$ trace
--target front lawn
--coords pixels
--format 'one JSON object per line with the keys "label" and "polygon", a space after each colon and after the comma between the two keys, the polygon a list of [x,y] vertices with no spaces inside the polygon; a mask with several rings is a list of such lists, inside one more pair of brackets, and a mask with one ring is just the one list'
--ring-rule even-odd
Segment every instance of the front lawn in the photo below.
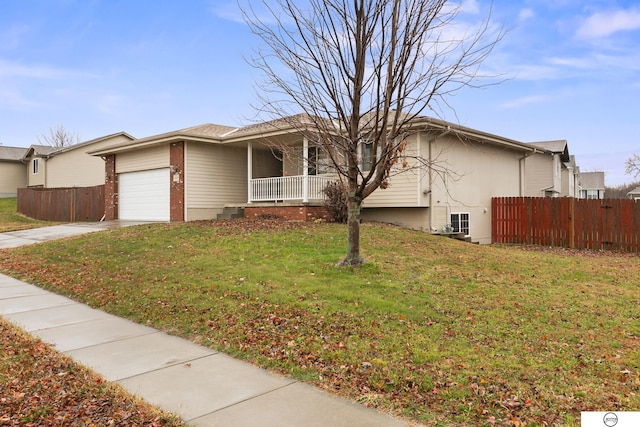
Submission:
{"label": "front lawn", "polygon": [[341,225],[270,222],[231,221],[148,225],[89,234],[85,236],[0,252],[0,270],[102,309],[163,330],[300,379],[362,403],[418,421],[440,425],[579,425],[579,411],[640,410],[640,257],[598,253],[472,245],[389,226],[364,224],[362,230],[363,256],[370,262],[357,270],[334,267],[345,251],[345,229]]}

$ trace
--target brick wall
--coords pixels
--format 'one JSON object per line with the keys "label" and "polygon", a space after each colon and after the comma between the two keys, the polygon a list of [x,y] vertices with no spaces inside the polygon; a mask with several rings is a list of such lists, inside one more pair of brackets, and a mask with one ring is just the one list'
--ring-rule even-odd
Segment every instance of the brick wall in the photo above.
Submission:
{"label": "brick wall", "polygon": [[323,219],[328,221],[332,218],[325,208],[321,206],[265,206],[261,207],[244,207],[244,217],[250,219],[262,216],[274,216],[290,220],[305,221],[313,221],[317,219]]}
{"label": "brick wall", "polygon": [[171,167],[170,174],[170,221],[184,221],[185,218],[184,213],[185,210],[184,205],[185,184],[184,186],[184,142],[179,142],[171,143],[170,148],[170,163]]}
{"label": "brick wall", "polygon": [[105,220],[113,220],[118,219],[118,179],[116,173],[116,159],[114,154],[106,156],[105,162],[105,191],[104,195],[105,199]]}

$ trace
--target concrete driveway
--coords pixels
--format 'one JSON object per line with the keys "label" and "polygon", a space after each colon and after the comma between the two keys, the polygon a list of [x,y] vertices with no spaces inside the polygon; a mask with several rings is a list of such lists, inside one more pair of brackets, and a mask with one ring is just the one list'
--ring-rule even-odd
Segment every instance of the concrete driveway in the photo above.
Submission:
{"label": "concrete driveway", "polygon": [[4,233],[0,233],[0,249],[11,248],[52,240],[104,230],[112,229],[144,224],[150,224],[153,222],[127,221],[116,220],[110,221],[83,223],[73,223],[30,229]]}

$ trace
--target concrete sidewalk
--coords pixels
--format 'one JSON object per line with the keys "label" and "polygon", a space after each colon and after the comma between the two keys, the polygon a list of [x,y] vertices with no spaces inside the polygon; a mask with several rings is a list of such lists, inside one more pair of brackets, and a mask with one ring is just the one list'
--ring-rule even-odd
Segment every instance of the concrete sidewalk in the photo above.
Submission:
{"label": "concrete sidewalk", "polygon": [[[149,402],[180,416],[192,426],[222,426],[229,427],[252,426],[270,427],[297,426],[330,426],[334,427],[381,426],[396,427],[411,425],[353,402],[341,399],[289,378],[274,375],[264,370],[187,341],[117,317],[4,275],[0,275],[0,315],[30,333],[53,345],[56,349]],[[46,232],[50,236],[80,234],[81,226],[71,225]],[[44,237],[35,233],[25,237],[14,237],[32,242],[43,241]],[[94,227],[86,225],[85,232],[100,231]]]}
{"label": "concrete sidewalk", "polygon": [[82,223],[74,223],[9,232],[5,233],[0,233],[0,249],[7,248],[11,248],[52,240],[78,235],[110,229],[152,223],[150,222],[128,221],[115,220],[117,221],[92,222]]}

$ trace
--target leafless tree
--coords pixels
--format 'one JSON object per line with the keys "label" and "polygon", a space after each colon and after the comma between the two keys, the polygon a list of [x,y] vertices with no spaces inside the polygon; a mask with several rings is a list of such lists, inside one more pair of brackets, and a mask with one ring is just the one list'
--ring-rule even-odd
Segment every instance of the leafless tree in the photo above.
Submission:
{"label": "leafless tree", "polygon": [[449,108],[448,97],[465,87],[478,85],[479,67],[503,36],[504,31],[491,28],[490,15],[474,26],[464,26],[458,20],[461,5],[444,0],[263,0],[243,9],[244,20],[263,43],[252,59],[253,65],[264,74],[264,81],[259,83],[260,113],[285,120],[329,154],[332,166],[341,178],[348,193],[348,251],[341,265],[361,265],[364,261],[360,254],[360,213],[363,200],[378,188],[385,188],[392,170],[404,162],[407,137],[415,131],[411,126],[413,119],[427,111],[438,114]]}
{"label": "leafless tree", "polygon": [[41,144],[59,148],[66,147],[79,143],[80,139],[78,135],[73,133],[66,130],[63,125],[59,125],[56,129],[50,128],[49,131],[49,135],[42,134],[38,139]]}
{"label": "leafless tree", "polygon": [[640,154],[636,153],[635,153],[626,160],[625,165],[625,170],[626,174],[633,174],[634,178],[640,176]]}

